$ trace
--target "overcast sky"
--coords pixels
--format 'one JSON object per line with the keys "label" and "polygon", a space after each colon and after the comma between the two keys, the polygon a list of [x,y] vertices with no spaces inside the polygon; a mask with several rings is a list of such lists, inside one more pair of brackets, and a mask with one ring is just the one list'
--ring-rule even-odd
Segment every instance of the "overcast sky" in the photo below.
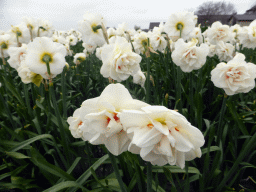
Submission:
{"label": "overcast sky", "polygon": [[[77,25],[78,21],[82,20],[85,12],[100,13],[105,18],[108,27],[115,27],[124,22],[128,23],[129,28],[133,28],[135,25],[139,26],[143,29],[149,29],[149,22],[166,22],[171,13],[185,10],[188,11],[195,11],[199,5],[207,0],[199,0],[195,1],[187,0],[155,0],[151,1],[127,0],[109,0],[105,1],[101,0],[37,0],[0,0],[0,30],[8,31],[11,25],[17,25],[22,21],[22,17],[25,16],[46,19],[52,22],[55,29],[62,30],[77,29]],[[254,4],[255,0],[236,0],[230,1],[226,0],[225,2],[232,2],[236,7],[238,14],[242,14]]]}

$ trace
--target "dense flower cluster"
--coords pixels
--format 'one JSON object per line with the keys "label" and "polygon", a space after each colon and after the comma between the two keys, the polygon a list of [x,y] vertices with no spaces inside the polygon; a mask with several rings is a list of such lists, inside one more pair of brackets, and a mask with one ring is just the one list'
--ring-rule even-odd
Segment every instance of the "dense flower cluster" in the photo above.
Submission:
{"label": "dense flower cluster", "polygon": [[133,153],[139,154],[145,161],[149,161],[154,165],[164,165],[168,163],[174,165],[184,168],[185,162],[201,156],[201,148],[205,142],[203,136],[200,130],[190,124],[184,116],[173,110],[168,109],[162,106],[151,106],[144,102],[133,99],[126,88],[120,84],[109,84],[104,90],[100,96],[95,98],[84,101],[79,109],[74,112],[73,116],[68,118],[69,128],[72,135],[76,138],[81,138],[85,141],[89,141],[93,145],[104,144],[109,151],[114,155],[118,155],[127,150]]}

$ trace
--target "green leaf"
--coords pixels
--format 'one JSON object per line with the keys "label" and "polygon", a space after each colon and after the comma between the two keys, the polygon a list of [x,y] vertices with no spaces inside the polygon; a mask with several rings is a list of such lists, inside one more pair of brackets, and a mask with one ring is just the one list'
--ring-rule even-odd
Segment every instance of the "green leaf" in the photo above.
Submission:
{"label": "green leaf", "polygon": [[6,86],[9,90],[14,96],[15,97],[16,97],[20,104],[24,107],[26,106],[22,98],[21,97],[21,96],[18,92],[16,88],[8,81],[6,81],[3,77],[4,81],[4,82]]}
{"label": "green leaf", "polygon": [[[165,166],[164,167],[167,169],[172,173],[186,173],[186,170],[184,169],[179,168],[181,167],[175,166],[167,166],[169,165]],[[154,166],[152,168],[152,172],[157,172],[157,170],[160,174],[160,172],[164,172],[163,169],[163,166]],[[188,173],[191,173],[200,174],[200,172],[197,168],[193,167],[188,167]]]}
{"label": "green leaf", "polygon": [[[217,146],[211,146],[209,150],[209,152],[215,151],[219,151],[221,149]],[[207,153],[208,149],[209,148],[205,148],[203,149],[202,150],[202,154],[203,154]]]}
{"label": "green leaf", "polygon": [[47,189],[42,192],[56,192],[61,190],[65,188],[75,187],[80,188],[86,191],[90,191],[89,190],[82,186],[77,183],[78,182],[72,181],[67,181],[63,182],[53,186],[53,187]]}
{"label": "green leaf", "polygon": [[6,154],[14,158],[19,159],[32,158],[30,157],[18,152],[6,152]]}
{"label": "green leaf", "polygon": [[43,158],[41,156],[34,148],[31,148],[31,154],[32,156],[31,161],[40,168],[47,172],[62,178],[66,180],[75,180],[72,176],[67,173],[60,168],[56,166],[51,164],[48,162]]}
{"label": "green leaf", "polygon": [[[109,158],[108,154],[107,154],[101,158],[97,161],[88,169],[75,181],[80,185],[84,185],[85,181],[91,176],[91,172],[90,168],[93,168],[95,170],[105,161]],[[76,188],[73,188],[67,191],[72,192],[76,191]]]}
{"label": "green leaf", "polygon": [[21,149],[34,142],[38,140],[49,138],[53,139],[52,140],[54,139],[52,135],[48,134],[42,134],[44,135],[40,135],[24,141],[22,142],[21,142],[15,146],[11,149],[10,148],[10,152],[14,152],[19,150],[20,149]]}

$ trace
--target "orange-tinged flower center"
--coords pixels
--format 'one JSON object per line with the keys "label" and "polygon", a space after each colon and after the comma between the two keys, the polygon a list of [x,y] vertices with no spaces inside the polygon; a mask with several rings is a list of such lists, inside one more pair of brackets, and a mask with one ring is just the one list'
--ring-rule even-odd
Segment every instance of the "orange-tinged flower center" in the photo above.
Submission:
{"label": "orange-tinged flower center", "polygon": [[[117,117],[117,113],[114,112],[113,114],[115,115],[113,117],[115,121],[119,122],[119,117]],[[107,125],[108,125],[111,119],[112,118],[107,117]]]}

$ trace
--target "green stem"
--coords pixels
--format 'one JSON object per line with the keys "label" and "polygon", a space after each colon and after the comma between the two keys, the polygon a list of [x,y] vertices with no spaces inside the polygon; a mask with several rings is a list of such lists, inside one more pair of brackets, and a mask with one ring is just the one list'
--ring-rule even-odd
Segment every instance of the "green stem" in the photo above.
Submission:
{"label": "green stem", "polygon": [[127,188],[123,182],[118,168],[118,165],[117,165],[115,156],[107,150],[109,157],[111,161],[111,163],[113,167],[116,177],[120,186],[122,192],[127,192]]}
{"label": "green stem", "polygon": [[[57,103],[55,94],[52,81],[50,76],[49,91],[50,97],[52,100],[53,105],[57,119],[58,124],[59,126],[60,134],[62,142],[62,144],[64,148],[64,154],[69,154],[68,139],[66,137],[64,128],[61,115],[60,114],[59,109]],[[48,74],[51,74],[50,71],[49,61],[48,63],[46,60],[47,70]],[[70,163],[71,162],[71,158],[70,155],[67,155],[67,156],[69,160],[68,162]]]}
{"label": "green stem", "polygon": [[217,192],[221,191],[221,190],[229,179],[231,178],[238,169],[239,164],[241,163],[244,158],[246,158],[247,154],[249,154],[254,147],[255,149],[256,137],[256,133],[254,133],[254,134],[243,150],[239,155],[232,167],[222,180],[221,183],[220,183],[215,191]]}
{"label": "green stem", "polygon": [[67,105],[66,100],[66,68],[65,66],[61,75],[61,80],[62,92],[62,96],[63,112],[63,118],[66,119],[67,117],[67,112],[66,103]]}
{"label": "green stem", "polygon": [[224,96],[221,109],[220,113],[219,124],[218,122],[217,137],[217,145],[221,144],[220,143],[221,135],[223,131],[222,127],[221,129],[222,122],[226,109],[226,103],[227,97],[225,94]]}
{"label": "green stem", "polygon": [[27,85],[23,83],[23,87],[24,91],[26,104],[28,108],[28,112],[30,117],[32,118],[33,117],[32,113],[32,109],[30,103],[29,97],[28,94],[28,90]]}
{"label": "green stem", "polygon": [[182,105],[181,101],[182,103],[181,94],[181,70],[178,66],[177,68],[177,75],[176,90],[176,102],[178,102],[177,104],[177,108],[180,114],[181,112],[182,114]]}
{"label": "green stem", "polygon": [[191,71],[189,74],[190,92],[189,90],[190,105],[190,123],[193,124],[194,120],[194,102],[193,97],[194,93],[193,84],[193,75]]}
{"label": "green stem", "polygon": [[147,162],[147,192],[151,192],[152,186],[152,166],[151,162]]}
{"label": "green stem", "polygon": [[149,105],[150,101],[150,93],[151,95],[150,88],[150,63],[149,58],[146,58],[147,70],[146,86],[146,101]]}

